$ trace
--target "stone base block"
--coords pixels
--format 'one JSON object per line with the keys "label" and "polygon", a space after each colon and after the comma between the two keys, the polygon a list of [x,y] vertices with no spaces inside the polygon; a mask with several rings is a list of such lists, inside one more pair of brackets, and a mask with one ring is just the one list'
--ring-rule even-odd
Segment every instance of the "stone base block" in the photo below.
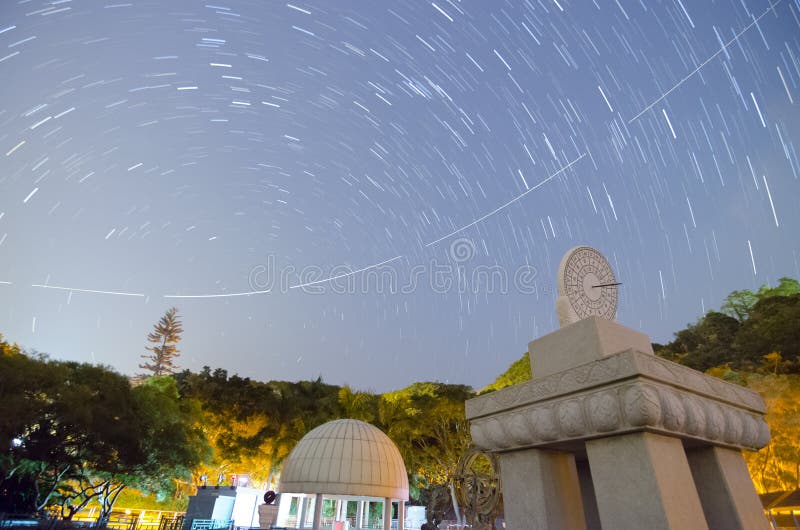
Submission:
{"label": "stone base block", "polygon": [[740,451],[719,447],[703,447],[687,451],[688,462],[696,485],[710,530],[768,530],[770,527],[754,487],[743,457]]}
{"label": "stone base block", "polygon": [[505,518],[507,530],[548,530],[553,529],[576,530],[586,530],[581,494],[574,456],[570,454],[536,449],[530,449],[499,454],[501,480],[503,485]]}
{"label": "stone base block", "polygon": [[683,446],[680,439],[644,432],[587,441],[586,446],[601,522],[603,529],[626,530],[654,529],[665,530],[709,530]]}
{"label": "stone base block", "polygon": [[647,335],[621,325],[616,322],[597,317],[589,317],[555,331],[529,343],[529,353],[533,377],[539,379],[628,349],[632,349],[653,355],[651,343]]}

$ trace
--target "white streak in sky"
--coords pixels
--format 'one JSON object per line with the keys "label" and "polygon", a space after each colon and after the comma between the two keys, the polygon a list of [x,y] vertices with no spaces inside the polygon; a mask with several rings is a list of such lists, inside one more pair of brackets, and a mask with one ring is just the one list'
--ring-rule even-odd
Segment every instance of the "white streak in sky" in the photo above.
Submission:
{"label": "white streak in sky", "polygon": [[587,185],[586,189],[588,193],[589,197],[595,213],[596,214],[598,213],[596,205],[591,192],[588,186]]}
{"label": "white streak in sky", "polygon": [[660,270],[657,272],[659,273],[659,277],[662,295],[662,299],[664,300],[666,299],[665,294],[665,290],[664,286],[663,279],[662,271]]}
{"label": "white streak in sky", "polygon": [[655,105],[665,98],[675,90],[707,64],[728,48],[732,44],[738,40],[743,34],[757,24],[757,22],[773,9],[782,0],[777,0],[768,7],[760,16],[755,19],[726,43],[717,51],[687,75],[671,88],[647,106],[641,111],[629,120],[628,123],[631,123],[637,119],[643,114],[649,110]]}
{"label": "white streak in sky", "polygon": [[445,17],[451,22],[454,22],[453,18],[435,3],[432,2],[432,6]]}
{"label": "white streak in sky", "polygon": [[475,60],[469,53],[465,52],[466,57],[482,72],[484,72],[484,70]]}
{"label": "white streak in sky", "polygon": [[662,112],[671,132],[673,139],[677,139],[674,129],[668,116],[665,109],[662,108]]}
{"label": "white streak in sky", "polygon": [[529,187],[525,178],[521,170],[522,169],[517,169],[518,173],[521,178],[526,189],[527,191],[529,188]]}
{"label": "white streak in sky", "polygon": [[133,293],[110,291],[99,290],[83,289],[68,287],[47,285],[37,284],[32,284],[31,287],[49,289],[80,292],[88,293],[103,294],[116,295],[121,296],[125,296],[144,297],[144,294],[137,293]]}
{"label": "white streak in sky", "polygon": [[684,6],[682,1],[681,0],[677,0],[680,7],[690,24],[694,30],[695,26],[692,19]]}
{"label": "white streak in sky", "polygon": [[776,227],[779,227],[779,223],[771,194],[765,175],[762,175],[763,180],[767,193],[772,211]]}
{"label": "white streak in sky", "polygon": [[23,203],[27,203],[29,199],[31,199],[33,195],[37,192],[39,188],[37,187],[33,189],[23,201]]}
{"label": "white streak in sky", "polygon": [[294,25],[293,24],[292,29],[294,29],[310,36],[317,36],[312,32],[310,31]]}
{"label": "white streak in sky", "polygon": [[686,196],[686,199],[692,221],[693,227],[696,228],[697,226],[696,224],[692,206],[688,196]]}
{"label": "white streak in sky", "polygon": [[52,118],[57,119],[58,119],[66,115],[75,110],[75,108],[74,106],[62,112],[57,114]]}
{"label": "white streak in sky", "polygon": [[1,58],[0,57],[0,62],[2,62],[8,59],[20,54],[20,52],[18,51],[16,51]]}
{"label": "white streak in sky", "polygon": [[777,70],[779,75],[782,82],[790,103],[794,104],[793,103],[793,99],[788,87],[788,86],[782,72],[779,66],[778,65]]}
{"label": "white streak in sky", "polygon": [[613,108],[608,99],[601,86],[599,85],[598,84],[598,89],[600,92],[603,98],[609,109],[612,113],[614,112]]}
{"label": "white streak in sky", "polygon": [[509,71],[511,71],[511,67],[509,65],[506,61],[496,49],[492,49],[495,54],[501,61],[506,67]]}
{"label": "white streak in sky", "polygon": [[757,274],[756,266],[755,264],[753,252],[751,242],[750,240],[747,240],[748,247],[751,259],[754,275],[755,277]]}
{"label": "white streak in sky", "polygon": [[216,298],[236,297],[254,295],[263,294],[271,292],[271,288],[267,290],[244,292],[238,293],[216,294],[187,295],[164,295],[163,298],[178,299],[193,299]]}
{"label": "white streak in sky", "polygon": [[753,92],[750,92],[751,98],[753,102],[763,127],[765,128],[767,127],[759,106]]}
{"label": "white streak in sky", "polygon": [[287,3],[286,6],[294,10],[301,12],[305,14],[309,15],[313,14],[311,12],[307,10],[291,4]]}
{"label": "white streak in sky", "polygon": [[427,247],[431,246],[444,240],[477,224],[501,211],[507,207],[523,198],[524,196],[545,184],[560,174],[587,155],[584,153],[551,175],[534,186],[490,212],[472,222],[457,229],[446,235],[424,245]]}
{"label": "white streak in sky", "polygon": [[12,154],[19,148],[26,143],[26,140],[23,140],[18,144],[6,153],[6,156],[10,156]]}
{"label": "white streak in sky", "polygon": [[370,269],[375,268],[390,262],[395,261],[403,257],[403,255],[399,255],[385,261],[362,268],[358,270],[319,280],[296,285],[289,286],[290,289],[300,288],[327,282],[335,280],[340,278],[347,277],[363,272]]}

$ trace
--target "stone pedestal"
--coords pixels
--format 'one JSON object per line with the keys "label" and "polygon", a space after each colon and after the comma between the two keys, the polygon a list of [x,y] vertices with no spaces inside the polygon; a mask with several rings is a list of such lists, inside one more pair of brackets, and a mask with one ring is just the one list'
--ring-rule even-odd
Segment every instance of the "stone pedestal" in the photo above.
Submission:
{"label": "stone pedestal", "polygon": [[586,441],[586,445],[597,502],[599,514],[603,527],[623,530],[649,528],[658,529],[709,530],[697,490],[694,485],[687,458],[680,439],[646,432],[636,432],[629,434]]}
{"label": "stone pedestal", "polygon": [[[687,529],[769,528],[741,456],[741,449],[755,450],[769,443],[769,431],[764,421],[765,405],[759,394],[654,356],[647,336],[613,322],[594,317],[577,322],[529,344],[533,380],[466,401],[466,410],[475,446],[499,454],[507,524],[510,530],[537,528],[601,528],[609,530],[632,528]],[[547,490],[560,490],[551,496]]]}
{"label": "stone pedestal", "polygon": [[278,516],[279,506],[278,504],[262,504],[258,506],[259,524],[259,528],[264,529],[269,529],[276,525]]}
{"label": "stone pedestal", "polygon": [[741,452],[737,450],[711,446],[698,448],[687,451],[688,461],[696,484],[709,526],[713,528],[723,528],[733,530],[753,528],[765,528],[762,505],[757,495]]}
{"label": "stone pedestal", "polygon": [[[524,488],[514,491],[512,495],[506,494],[504,504],[506,522],[524,522],[516,527],[532,530],[547,530],[557,528],[585,530],[580,489],[574,456],[566,453],[537,449],[528,449],[501,454],[499,459],[500,463],[501,483],[506,484],[525,484]],[[534,518],[529,515],[536,514]]]}

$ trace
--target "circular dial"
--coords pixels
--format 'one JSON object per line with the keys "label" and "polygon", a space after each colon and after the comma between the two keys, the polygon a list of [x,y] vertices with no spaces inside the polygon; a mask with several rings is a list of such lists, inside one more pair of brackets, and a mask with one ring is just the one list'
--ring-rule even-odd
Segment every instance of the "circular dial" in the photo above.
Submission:
{"label": "circular dial", "polygon": [[594,248],[586,246],[572,248],[566,253],[561,262],[559,269],[559,294],[567,298],[572,309],[579,319],[596,316],[611,320],[615,320],[618,297],[618,284],[610,265],[603,255]]}

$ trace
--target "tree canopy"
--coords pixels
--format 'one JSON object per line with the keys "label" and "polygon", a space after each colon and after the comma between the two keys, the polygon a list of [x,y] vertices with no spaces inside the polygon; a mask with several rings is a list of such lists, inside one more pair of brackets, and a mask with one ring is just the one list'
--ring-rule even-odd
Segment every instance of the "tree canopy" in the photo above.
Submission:
{"label": "tree canopy", "polygon": [[197,425],[193,401],[180,399],[175,382],[170,378],[151,378],[142,385],[132,388],[128,378],[106,367],[74,362],[53,361],[44,357],[31,357],[3,342],[0,364],[0,462],[0,511],[39,511],[50,504],[61,504],[63,514],[70,515],[93,498],[101,501],[101,515],[108,515],[120,490],[130,485],[149,491],[174,491],[173,479],[185,477],[208,455],[208,447],[202,432]]}
{"label": "tree canopy", "polygon": [[[800,285],[795,279],[781,278],[777,287],[764,285],[755,292],[748,290],[734,291],[726,298],[721,311],[710,311],[696,322],[675,333],[675,339],[666,345],[653,344],[657,354],[699,370],[704,371],[722,364],[728,364],[733,370],[756,371],[762,369],[765,362],[774,367],[776,372],[800,373],[800,289]],[[771,355],[771,362],[763,359]]]}

